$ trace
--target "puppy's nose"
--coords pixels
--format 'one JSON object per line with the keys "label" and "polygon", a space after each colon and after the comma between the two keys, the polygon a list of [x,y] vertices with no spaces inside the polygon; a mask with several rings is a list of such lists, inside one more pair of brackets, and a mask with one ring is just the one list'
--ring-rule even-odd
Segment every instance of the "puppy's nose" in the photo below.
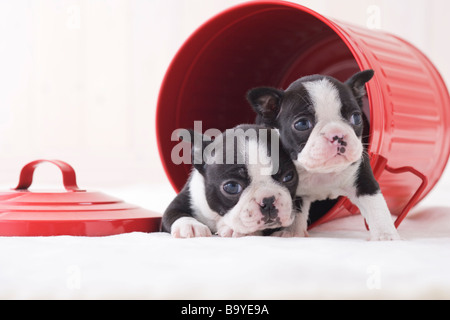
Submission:
{"label": "puppy's nose", "polygon": [[346,147],[346,140],[347,136],[343,134],[338,134],[332,133],[334,134],[330,134],[325,137],[330,143],[335,144],[341,145],[345,144]]}
{"label": "puppy's nose", "polygon": [[347,136],[343,134],[339,133],[332,133],[330,134],[329,134],[325,137],[331,144],[337,148],[337,153],[342,154],[344,154],[346,151],[347,143],[346,138],[347,140]]}
{"label": "puppy's nose", "polygon": [[263,199],[261,204],[260,205],[260,210],[263,215],[269,219],[274,219],[277,217],[278,211],[274,203],[275,203],[275,196],[270,197],[266,198]]}

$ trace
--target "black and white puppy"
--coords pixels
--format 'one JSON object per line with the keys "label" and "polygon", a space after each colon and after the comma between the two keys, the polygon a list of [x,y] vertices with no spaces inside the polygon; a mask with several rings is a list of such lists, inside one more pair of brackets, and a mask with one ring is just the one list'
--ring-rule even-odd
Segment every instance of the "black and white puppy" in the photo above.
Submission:
{"label": "black and white puppy", "polygon": [[[307,215],[300,214],[301,199],[294,200],[298,183],[298,177],[295,165],[288,155],[280,145],[277,131],[264,126],[250,125],[243,125],[228,130],[211,140],[211,138],[200,135],[203,143],[194,143],[192,148],[193,168],[187,183],[166,210],[162,219],[162,230],[178,238],[205,237],[215,234],[224,237],[238,237],[248,235],[262,235],[264,230],[271,230],[290,226],[296,220],[299,236],[307,236]],[[281,229],[274,232],[274,236],[295,236],[288,231]],[[194,141],[188,137],[183,140]],[[200,134],[189,132],[193,136]]]}
{"label": "black and white puppy", "polygon": [[282,143],[294,161],[299,175],[299,183],[297,195],[302,197],[305,209],[311,202],[346,196],[358,207],[369,225],[372,240],[396,240],[400,239],[392,220],[390,212],[371,169],[369,157],[363,146],[362,140],[363,130],[363,104],[362,100],[366,93],[364,85],[374,77],[374,70],[366,70],[356,74],[344,83],[328,76],[318,75],[304,77],[292,83],[285,91],[267,87],[254,89],[248,92],[247,98],[258,115],[257,122],[279,130]]}

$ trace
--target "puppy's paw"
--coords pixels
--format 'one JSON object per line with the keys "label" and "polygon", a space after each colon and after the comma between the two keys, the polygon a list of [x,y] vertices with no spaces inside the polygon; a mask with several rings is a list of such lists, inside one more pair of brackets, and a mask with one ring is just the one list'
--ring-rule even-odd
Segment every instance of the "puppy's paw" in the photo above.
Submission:
{"label": "puppy's paw", "polygon": [[218,227],[217,235],[219,235],[221,237],[232,238],[230,237],[236,238],[243,237],[246,235],[237,232],[228,226],[224,225],[219,228]]}
{"label": "puppy's paw", "polygon": [[308,226],[307,219],[307,215],[299,213],[295,218],[294,222],[290,226],[283,228],[279,231],[276,232],[271,235],[273,236],[287,238],[291,237],[295,237],[299,238],[304,237],[309,237],[309,235],[307,231]]}
{"label": "puppy's paw", "polygon": [[402,240],[402,239],[396,230],[395,231],[387,232],[371,232],[370,239],[370,241],[395,241]]}
{"label": "puppy's paw", "polygon": [[178,238],[185,238],[204,237],[208,237],[212,236],[210,229],[205,225],[193,218],[187,217],[183,217],[174,222],[171,228],[171,233],[173,237]]}
{"label": "puppy's paw", "polygon": [[300,238],[305,237],[309,237],[309,235],[306,229],[304,230],[295,230],[288,228],[286,228],[279,231],[273,233],[271,236],[278,237],[287,238],[291,238],[295,237]]}

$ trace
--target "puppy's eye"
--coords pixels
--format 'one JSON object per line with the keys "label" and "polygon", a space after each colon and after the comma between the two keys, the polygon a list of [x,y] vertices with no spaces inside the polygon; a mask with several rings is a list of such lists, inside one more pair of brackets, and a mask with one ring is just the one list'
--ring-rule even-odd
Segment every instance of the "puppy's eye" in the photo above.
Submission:
{"label": "puppy's eye", "polygon": [[294,173],[293,171],[289,171],[283,178],[282,181],[283,183],[287,183],[293,180],[294,178]]}
{"label": "puppy's eye", "polygon": [[301,119],[294,123],[294,128],[299,131],[306,131],[312,128],[313,126],[313,125],[309,119],[305,118],[301,118]]}
{"label": "puppy's eye", "polygon": [[362,117],[361,113],[357,112],[353,114],[352,114],[350,118],[350,121],[352,124],[357,126],[362,124]]}
{"label": "puppy's eye", "polygon": [[228,182],[223,185],[223,190],[227,193],[232,195],[236,195],[241,193],[243,189],[241,185],[239,183],[232,181]]}

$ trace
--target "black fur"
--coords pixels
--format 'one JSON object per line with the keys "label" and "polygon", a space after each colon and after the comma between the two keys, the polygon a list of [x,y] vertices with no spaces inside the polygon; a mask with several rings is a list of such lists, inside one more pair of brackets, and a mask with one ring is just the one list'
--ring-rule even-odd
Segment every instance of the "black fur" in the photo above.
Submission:
{"label": "black fur", "polygon": [[190,207],[190,202],[189,181],[176,197],[170,204],[163,214],[161,228],[162,232],[171,232],[171,227],[174,222],[179,219],[183,217],[193,217],[192,211]]}
{"label": "black fur", "polygon": [[380,187],[373,174],[370,164],[370,160],[366,153],[364,153],[362,161],[360,165],[357,177],[355,183],[357,194],[358,197],[368,195],[374,195],[380,191]]}

